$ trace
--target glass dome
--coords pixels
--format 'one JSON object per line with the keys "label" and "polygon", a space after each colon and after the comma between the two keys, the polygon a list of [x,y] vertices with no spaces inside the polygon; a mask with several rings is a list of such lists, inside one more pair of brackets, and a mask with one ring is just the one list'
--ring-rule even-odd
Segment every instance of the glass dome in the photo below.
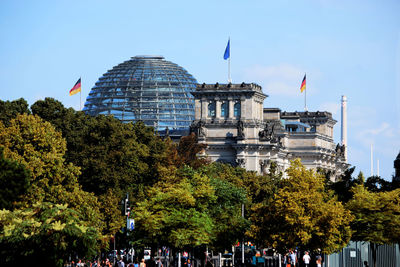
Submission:
{"label": "glass dome", "polygon": [[161,56],[137,56],[114,67],[102,76],[91,90],[87,98],[83,109],[86,113],[94,116],[99,114],[112,115],[122,121],[127,122],[141,120],[148,126],[153,126],[158,132],[165,132],[167,128],[171,134],[176,134],[188,132],[190,124],[194,118],[194,98],[190,92],[195,90],[197,82],[192,75],[178,65],[166,60]]}

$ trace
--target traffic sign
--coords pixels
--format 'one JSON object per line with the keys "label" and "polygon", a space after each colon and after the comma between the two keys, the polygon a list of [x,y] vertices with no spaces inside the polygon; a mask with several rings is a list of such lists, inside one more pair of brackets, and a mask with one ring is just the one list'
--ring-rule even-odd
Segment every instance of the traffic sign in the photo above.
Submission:
{"label": "traffic sign", "polygon": [[133,231],[135,227],[135,223],[134,219],[132,219],[128,218],[127,221],[127,228],[129,231]]}

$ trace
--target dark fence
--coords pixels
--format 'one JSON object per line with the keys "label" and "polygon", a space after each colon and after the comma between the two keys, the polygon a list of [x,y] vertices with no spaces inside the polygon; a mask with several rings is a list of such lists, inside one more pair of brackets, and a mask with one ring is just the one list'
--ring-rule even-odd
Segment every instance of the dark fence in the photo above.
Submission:
{"label": "dark fence", "polygon": [[[327,261],[324,263],[325,267],[364,267],[364,261],[368,262],[368,266],[373,266],[373,254],[369,242],[350,242],[348,246],[338,253],[332,254],[327,257]],[[391,245],[383,245],[377,246],[376,251],[377,261],[377,267],[400,267],[400,252],[398,243]]]}

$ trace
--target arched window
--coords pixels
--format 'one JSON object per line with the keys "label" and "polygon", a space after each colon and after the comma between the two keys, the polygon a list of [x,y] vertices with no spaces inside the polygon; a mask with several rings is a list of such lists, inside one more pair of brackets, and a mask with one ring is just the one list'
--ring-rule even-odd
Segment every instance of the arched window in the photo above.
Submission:
{"label": "arched window", "polygon": [[208,105],[208,116],[214,118],[216,115],[216,107],[215,102],[210,102]]}
{"label": "arched window", "polygon": [[228,104],[229,103],[226,102],[222,103],[221,108],[221,117],[226,118],[227,118],[229,114],[228,108]]}
{"label": "arched window", "polygon": [[234,105],[234,116],[238,118],[239,117],[241,116],[241,106],[240,102],[236,102]]}

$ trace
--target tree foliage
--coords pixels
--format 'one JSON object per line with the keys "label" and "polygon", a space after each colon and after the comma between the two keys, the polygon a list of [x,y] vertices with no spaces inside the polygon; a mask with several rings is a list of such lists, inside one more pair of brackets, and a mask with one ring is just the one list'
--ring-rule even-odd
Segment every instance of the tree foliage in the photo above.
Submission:
{"label": "tree foliage", "polygon": [[177,150],[179,157],[179,162],[174,163],[178,167],[185,165],[190,166],[194,168],[198,168],[202,166],[210,163],[208,159],[204,158],[200,158],[196,155],[201,152],[206,148],[206,144],[199,144],[197,141],[197,136],[193,133],[187,136],[183,136],[180,140],[178,145]]}
{"label": "tree foliage", "polygon": [[218,251],[223,251],[231,248],[232,244],[236,243],[243,238],[245,232],[249,226],[249,221],[241,215],[242,205],[248,206],[249,201],[246,189],[243,185],[244,175],[249,173],[240,168],[235,168],[229,165],[220,163],[212,163],[212,164],[204,166],[197,171],[210,178],[211,185],[214,189],[216,198],[215,202],[209,204],[208,212],[213,220],[213,238],[209,246]]}
{"label": "tree foliage", "polygon": [[288,178],[282,180],[282,183],[271,204],[270,209],[266,211],[264,216],[268,216],[265,221],[264,232],[267,236],[267,243],[281,251],[284,251],[291,248],[299,247],[305,250],[317,251],[319,248],[324,253],[331,253],[340,249],[346,245],[350,239],[351,233],[349,224],[352,218],[350,212],[344,208],[342,204],[335,199],[332,194],[327,193],[324,187],[323,177],[312,170],[308,170],[301,164],[300,160],[294,160],[287,171]]}
{"label": "tree foliage", "polygon": [[333,190],[337,196],[339,201],[343,203],[347,203],[353,196],[352,188],[357,185],[365,183],[364,182],[364,177],[362,172],[360,172],[357,178],[352,177],[352,175],[356,167],[352,167],[347,169],[343,175],[341,176],[339,180],[334,183],[329,185],[329,188]]}
{"label": "tree foliage", "polygon": [[376,192],[370,192],[362,185],[358,185],[353,190],[354,198],[347,203],[347,208],[350,209],[355,218],[351,224],[353,231],[352,240],[370,242],[370,246],[373,254],[373,263],[376,267],[376,245],[389,244],[394,244],[399,242],[400,238],[400,189],[390,191]]}
{"label": "tree foliage", "polygon": [[365,181],[364,186],[371,192],[377,192],[390,191],[396,188],[389,182],[378,176],[371,176]]}
{"label": "tree foliage", "polygon": [[0,147],[0,209],[12,209],[15,202],[20,201],[23,195],[26,193],[29,186],[30,172],[22,165],[17,162],[9,160],[4,157],[3,149],[4,148]]}
{"label": "tree foliage", "polygon": [[66,205],[37,202],[28,208],[18,209],[13,211],[5,210],[0,210],[0,261],[2,266],[21,266],[25,265],[42,266],[63,266],[63,264],[68,258],[74,252],[82,256],[95,256],[99,248],[98,240],[100,239],[99,232],[90,222],[82,220],[77,212]]}
{"label": "tree foliage", "polygon": [[[6,158],[17,162],[30,171],[29,182],[30,185],[26,193],[19,202],[15,203],[14,208],[18,210],[23,210],[31,208],[36,203],[49,203],[63,205],[68,205],[69,208],[75,211],[74,216],[79,220],[86,222],[85,225],[97,231],[96,236],[100,236],[103,225],[99,212],[97,199],[93,194],[83,191],[78,183],[77,178],[79,174],[79,168],[70,163],[66,163],[63,157],[66,149],[66,145],[59,132],[55,131],[54,127],[50,123],[42,121],[38,116],[22,114],[11,120],[9,126],[6,127],[0,123],[0,146],[4,147],[4,154]],[[46,236],[40,235],[34,238],[45,238],[41,241],[46,243]],[[23,253],[24,246],[19,251],[21,257],[27,256]],[[13,240],[2,239],[3,245]],[[100,238],[96,241],[100,244]],[[39,249],[34,252],[40,253]],[[66,223],[64,220],[60,223]],[[28,241],[26,244],[31,245]]]}
{"label": "tree foliage", "polygon": [[400,239],[400,189],[386,192],[369,192],[364,186],[360,185],[353,189],[354,194],[354,198],[346,205],[351,211],[355,218],[351,225],[354,232],[352,238],[354,241],[369,241],[378,244],[389,244],[398,242]]}
{"label": "tree foliage", "polygon": [[141,201],[136,203],[133,214],[139,231],[134,239],[138,242],[138,236],[142,237],[141,242],[151,244],[152,242],[167,245],[173,248],[182,249],[186,247],[192,247],[207,244],[211,241],[212,236],[213,220],[207,212],[210,202],[215,202],[215,196],[214,191],[207,176],[197,173],[190,169],[185,168],[181,170],[177,170],[173,167],[164,169],[162,179],[151,187],[148,187],[145,193],[146,197]]}
{"label": "tree foliage", "polygon": [[27,113],[25,114],[30,114],[30,110],[29,110],[27,101],[25,99],[21,98],[13,101],[4,101],[0,100],[0,120],[4,125],[8,126],[11,120],[11,119],[15,118],[18,114],[22,114]]}
{"label": "tree foliage", "polygon": [[248,214],[251,224],[246,234],[254,243],[262,247],[267,247],[269,244],[265,237],[270,234],[268,225],[272,225],[275,220],[275,216],[271,213],[270,208],[274,199],[275,194],[277,193],[281,183],[282,173],[278,173],[277,171],[275,162],[271,162],[268,174],[260,176],[256,175],[253,173],[247,173],[246,178],[244,179],[247,190],[248,197],[250,198],[251,203],[248,207]]}
{"label": "tree foliage", "polygon": [[71,109],[67,109],[58,101],[47,97],[44,101],[37,101],[32,107],[33,112],[54,125],[57,129],[61,131],[67,142],[66,160],[81,168],[81,174],[78,181],[86,191],[93,192],[101,202],[101,210],[105,215],[107,228],[105,234],[112,235],[125,224],[124,219],[119,210],[119,204],[126,192],[134,199],[141,199],[144,195],[144,188],[153,184],[159,179],[158,166],[167,166],[171,164],[170,154],[173,147],[154,134],[154,130],[150,127],[146,127],[143,122],[131,123],[124,123],[111,116],[102,115],[94,117],[87,115],[82,112],[76,112]]}

